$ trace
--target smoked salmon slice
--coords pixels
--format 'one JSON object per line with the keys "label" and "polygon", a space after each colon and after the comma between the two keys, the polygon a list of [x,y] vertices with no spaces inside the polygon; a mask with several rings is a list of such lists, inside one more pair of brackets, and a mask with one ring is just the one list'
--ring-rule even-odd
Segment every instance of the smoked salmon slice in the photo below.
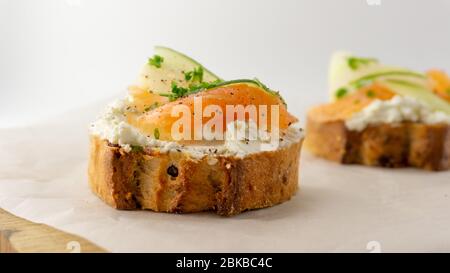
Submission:
{"label": "smoked salmon slice", "polygon": [[435,69],[434,69],[427,72],[427,76],[429,80],[429,82],[433,91],[442,98],[449,102],[450,102],[450,77],[443,71]]}
{"label": "smoked salmon slice", "polygon": [[327,121],[344,120],[351,117],[354,113],[359,112],[375,100],[388,100],[394,97],[395,93],[389,90],[389,89],[378,83],[373,83],[373,84],[366,86],[351,94],[339,99],[336,102],[320,105],[312,109],[309,114],[313,116],[320,121]]}
{"label": "smoked salmon slice", "polygon": [[[254,117],[266,116],[267,122],[267,131],[271,131],[272,115],[272,106],[278,106],[278,113],[279,121],[278,126],[281,130],[286,128],[293,123],[297,122],[297,118],[290,114],[281,98],[277,95],[266,91],[258,86],[246,83],[236,83],[228,85],[220,86],[183,97],[171,102],[167,102],[167,100],[161,100],[162,105],[144,113],[131,113],[127,115],[129,123],[134,126],[147,135],[163,140],[172,140],[174,139],[171,133],[173,124],[180,119],[181,114],[177,115],[172,114],[176,110],[175,108],[181,105],[188,109],[192,116],[191,121],[191,139],[194,139],[194,132],[200,129],[194,123],[195,115],[201,115],[201,126],[205,125],[213,118],[220,119],[223,125],[221,129],[226,131],[226,124],[230,117],[230,115],[227,120],[227,106],[240,106],[244,107],[251,106],[247,109],[251,109],[253,105],[256,111]],[[209,114],[196,112],[195,100],[201,98],[201,108],[203,112],[209,106],[214,106],[215,111]],[[247,121],[251,119],[256,123],[259,121],[253,119],[248,113],[253,111],[249,111],[242,115],[233,114],[232,121],[239,120],[243,120]],[[156,98],[149,97],[145,104],[153,103]]]}

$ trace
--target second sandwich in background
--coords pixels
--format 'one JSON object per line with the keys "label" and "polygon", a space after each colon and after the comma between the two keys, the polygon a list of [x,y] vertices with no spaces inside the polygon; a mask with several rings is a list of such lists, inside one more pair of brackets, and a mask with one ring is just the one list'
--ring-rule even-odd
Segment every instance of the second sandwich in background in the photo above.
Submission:
{"label": "second sandwich in background", "polygon": [[430,70],[426,74],[399,67],[383,65],[374,58],[361,58],[345,52],[338,52],[332,57],[329,79],[331,102],[311,109],[308,113],[305,145],[314,154],[324,158],[346,164],[360,164],[387,167],[405,167],[410,166],[430,170],[450,170],[450,79],[446,73],[440,70]]}

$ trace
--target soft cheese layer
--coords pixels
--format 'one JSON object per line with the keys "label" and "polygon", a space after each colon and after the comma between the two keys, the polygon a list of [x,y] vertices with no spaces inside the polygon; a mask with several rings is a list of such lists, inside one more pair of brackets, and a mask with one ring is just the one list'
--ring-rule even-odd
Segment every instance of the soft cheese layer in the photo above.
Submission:
{"label": "soft cheese layer", "polygon": [[[220,155],[233,155],[239,157],[243,157],[248,154],[264,151],[272,151],[291,144],[298,141],[303,138],[303,131],[295,124],[291,125],[284,132],[280,132],[278,139],[274,141],[273,137],[269,133],[258,130],[256,124],[251,122],[236,121],[227,125],[227,129],[223,144],[208,145],[208,141],[202,145],[188,145],[175,142],[158,140],[144,134],[137,128],[129,124],[125,115],[129,109],[127,99],[123,100],[118,100],[110,104],[99,118],[91,124],[90,133],[108,141],[113,144],[118,144],[127,151],[131,151],[133,146],[151,147],[165,153],[175,150],[181,150],[190,154],[192,157],[199,158],[209,154]],[[246,133],[246,138],[244,139],[237,137],[242,132]]]}
{"label": "soft cheese layer", "polygon": [[437,124],[439,123],[450,124],[450,116],[440,111],[434,111],[422,103],[413,98],[400,96],[396,96],[389,100],[375,100],[361,111],[354,114],[353,116],[346,120],[345,125],[349,130],[360,131],[364,130],[367,126],[386,123],[397,123],[409,121],[410,122],[418,122],[428,124]]}

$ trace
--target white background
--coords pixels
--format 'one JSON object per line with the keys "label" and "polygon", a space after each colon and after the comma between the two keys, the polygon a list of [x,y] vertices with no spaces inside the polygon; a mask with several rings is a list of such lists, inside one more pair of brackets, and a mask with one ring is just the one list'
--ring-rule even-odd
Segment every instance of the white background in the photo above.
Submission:
{"label": "white background", "polygon": [[257,77],[273,88],[281,91],[294,114],[304,116],[307,107],[326,99],[328,57],[336,49],[350,50],[364,56],[375,56],[386,62],[422,70],[434,67],[450,70],[450,0],[380,0],[380,5],[368,5],[366,0],[221,0],[166,0],[162,1],[114,0],[0,0],[0,127],[24,125],[96,100],[123,93],[126,86],[134,81],[141,66],[152,53],[153,46],[158,44],[168,46],[190,55],[225,79]]}

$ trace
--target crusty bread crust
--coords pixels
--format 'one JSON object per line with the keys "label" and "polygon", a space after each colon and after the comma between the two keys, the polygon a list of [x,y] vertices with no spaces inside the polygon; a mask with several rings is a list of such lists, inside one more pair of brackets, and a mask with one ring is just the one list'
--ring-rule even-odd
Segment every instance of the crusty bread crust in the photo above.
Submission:
{"label": "crusty bread crust", "polygon": [[226,216],[234,215],[247,210],[269,207],[290,199],[295,193],[298,187],[299,157],[302,140],[272,152],[262,152],[249,155],[243,158],[218,156],[216,160],[211,157],[205,157],[201,159],[195,159],[182,152],[159,153],[148,147],[142,151],[126,152],[121,148],[92,135],[91,140],[90,157],[88,174],[90,186],[93,192],[108,204],[118,209],[148,209],[161,212],[187,213],[205,211],[214,211],[218,214]]}
{"label": "crusty bread crust", "polygon": [[417,123],[386,124],[370,126],[360,132],[347,130],[344,120],[327,119],[315,112],[320,108],[315,108],[308,113],[307,120],[305,144],[308,150],[317,155],[324,158],[346,164],[361,164],[373,166],[392,167],[405,167],[410,166],[434,171],[450,169],[450,126],[443,124],[432,125]]}

